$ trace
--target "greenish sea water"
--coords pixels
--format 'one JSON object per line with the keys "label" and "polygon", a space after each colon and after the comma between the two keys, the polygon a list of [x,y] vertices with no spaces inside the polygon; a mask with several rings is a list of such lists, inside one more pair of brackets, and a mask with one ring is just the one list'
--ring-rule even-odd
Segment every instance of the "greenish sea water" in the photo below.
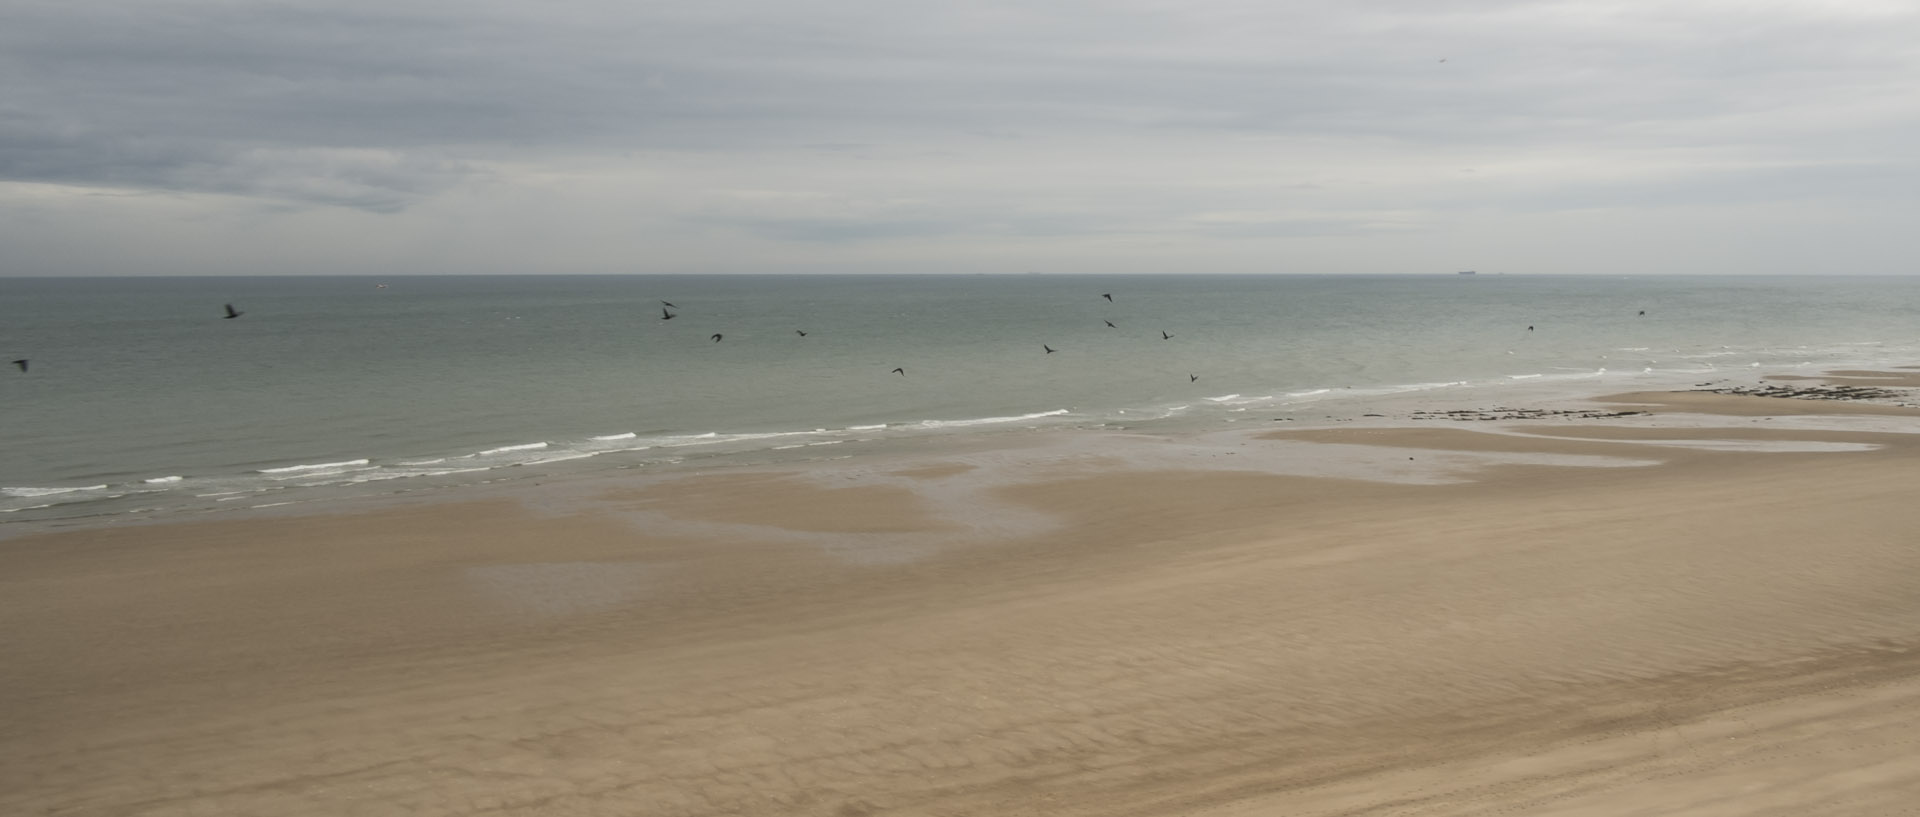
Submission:
{"label": "greenish sea water", "polygon": [[[1336,398],[1345,411],[1410,393],[1538,389],[1558,384],[1591,391],[1676,385],[1731,371],[1920,363],[1920,280],[1904,278],[1413,276],[711,276],[527,277],[0,278],[0,357],[30,360],[28,371],[0,370],[0,523],[197,512],[293,501],[322,488],[389,492],[594,468],[669,468],[745,458],[826,456],[912,438],[1071,428],[1207,429],[1258,415],[1310,412]],[[224,319],[227,302],[245,314]]]}

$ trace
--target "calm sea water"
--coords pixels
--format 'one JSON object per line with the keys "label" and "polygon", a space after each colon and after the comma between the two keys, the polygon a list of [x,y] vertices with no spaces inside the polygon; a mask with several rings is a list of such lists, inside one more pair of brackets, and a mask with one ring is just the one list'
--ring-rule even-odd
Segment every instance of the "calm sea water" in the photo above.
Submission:
{"label": "calm sea water", "polygon": [[[175,514],[303,501],[330,491],[396,492],[595,468],[663,468],[746,458],[836,456],[912,438],[1054,428],[1205,428],[1249,417],[1346,410],[1407,393],[1517,389],[1574,381],[1585,389],[1682,383],[1715,372],[1920,362],[1920,280],[1880,278],[1413,276],[899,276],[398,277],[320,277],[0,279],[0,357],[29,359],[29,371],[0,370],[0,525]],[[661,320],[662,300],[676,304],[674,320]],[[223,303],[245,312],[225,320]]]}

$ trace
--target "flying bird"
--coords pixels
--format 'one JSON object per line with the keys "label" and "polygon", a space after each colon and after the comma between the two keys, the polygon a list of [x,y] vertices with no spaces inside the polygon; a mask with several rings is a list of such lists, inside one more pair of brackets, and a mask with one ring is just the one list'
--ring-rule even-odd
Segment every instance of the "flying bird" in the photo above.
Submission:
{"label": "flying bird", "polygon": [[1190,382],[1196,382],[1198,378],[1196,374],[1190,373],[1189,378],[1190,376]]}
{"label": "flying bird", "polygon": [[229,303],[225,305],[225,319],[233,319],[239,317],[244,314],[243,312],[236,310],[232,304]]}
{"label": "flying bird", "polygon": [[716,333],[711,336],[711,340],[716,343],[722,341],[723,335],[719,333]]}
{"label": "flying bird", "polygon": [[800,330],[795,330],[797,334],[801,337],[807,336],[807,332]]}
{"label": "flying bird", "polygon": [[1171,335],[1167,333],[1163,329],[1162,334],[1163,340],[1167,340],[1171,338]]}
{"label": "flying bird", "polygon": [[1105,299],[1110,302],[1112,302],[1112,295],[1109,293],[1103,293],[1102,296]]}
{"label": "flying bird", "polygon": [[905,377],[905,373],[903,368],[896,367],[890,372],[899,374]]}
{"label": "flying bird", "polygon": [[663,306],[678,309],[677,305],[675,305],[665,301],[661,301]]}
{"label": "flying bird", "polygon": [[662,320],[670,320],[677,316],[670,312],[665,308],[663,306],[662,313]]}
{"label": "flying bird", "polygon": [[1047,354],[1055,353],[1057,350],[1052,349],[1050,346],[1043,344],[1043,348]]}
{"label": "flying bird", "polygon": [[1103,320],[1103,321],[1108,327],[1113,328],[1118,328],[1109,320]]}
{"label": "flying bird", "polygon": [[10,361],[23,373],[28,371],[29,363],[29,359],[18,359],[16,360]]}

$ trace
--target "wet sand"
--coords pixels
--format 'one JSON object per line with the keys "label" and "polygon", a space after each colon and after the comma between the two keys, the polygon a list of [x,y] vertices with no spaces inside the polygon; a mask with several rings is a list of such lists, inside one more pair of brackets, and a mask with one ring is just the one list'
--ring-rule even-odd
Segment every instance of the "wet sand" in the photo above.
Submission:
{"label": "wet sand", "polygon": [[1236,433],[1199,441],[1084,435],[1064,447],[574,485],[550,495],[290,517],[65,532],[1,541],[0,813],[142,815],[285,814],[1336,815],[1906,814],[1920,798],[1920,508],[1910,490],[1920,451],[1920,411],[1868,404],[1683,393],[1610,397],[1654,413],[1616,421],[1406,424]]}

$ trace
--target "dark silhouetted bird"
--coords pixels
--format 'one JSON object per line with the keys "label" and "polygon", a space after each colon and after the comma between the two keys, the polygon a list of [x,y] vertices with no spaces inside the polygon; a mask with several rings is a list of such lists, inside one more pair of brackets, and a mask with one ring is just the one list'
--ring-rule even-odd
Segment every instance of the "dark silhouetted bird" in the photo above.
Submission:
{"label": "dark silhouetted bird", "polygon": [[1053,349],[1049,346],[1043,344],[1043,348],[1048,355],[1057,351]]}
{"label": "dark silhouetted bird", "polygon": [[233,319],[239,317],[245,313],[237,310],[231,303],[225,305],[225,319]]}
{"label": "dark silhouetted bird", "polygon": [[665,301],[661,301],[664,307],[678,309],[677,305],[675,305]]}
{"label": "dark silhouetted bird", "polygon": [[716,333],[711,336],[711,340],[714,342],[720,342],[724,336],[720,333]]}
{"label": "dark silhouetted bird", "polygon": [[1108,327],[1113,328],[1118,328],[1111,321],[1102,319],[1103,321]]}
{"label": "dark silhouetted bird", "polygon": [[18,359],[12,361],[12,364],[16,366],[22,372],[27,372],[29,365],[29,359]]}
{"label": "dark silhouetted bird", "polygon": [[1112,297],[1110,293],[1103,293],[1102,297],[1112,303]]}
{"label": "dark silhouetted bird", "polygon": [[1171,339],[1171,335],[1164,331],[1162,333],[1163,340]]}
{"label": "dark silhouetted bird", "polygon": [[1198,378],[1196,374],[1190,373],[1190,382],[1196,382]]}
{"label": "dark silhouetted bird", "polygon": [[677,316],[670,312],[665,308],[663,306],[661,319],[666,320],[670,320]]}
{"label": "dark silhouetted bird", "polygon": [[892,370],[891,369],[892,373],[896,373],[904,376],[905,373],[903,368],[896,367],[896,368]]}
{"label": "dark silhouetted bird", "polygon": [[795,330],[797,334],[801,337],[807,336],[807,332],[800,330]]}

